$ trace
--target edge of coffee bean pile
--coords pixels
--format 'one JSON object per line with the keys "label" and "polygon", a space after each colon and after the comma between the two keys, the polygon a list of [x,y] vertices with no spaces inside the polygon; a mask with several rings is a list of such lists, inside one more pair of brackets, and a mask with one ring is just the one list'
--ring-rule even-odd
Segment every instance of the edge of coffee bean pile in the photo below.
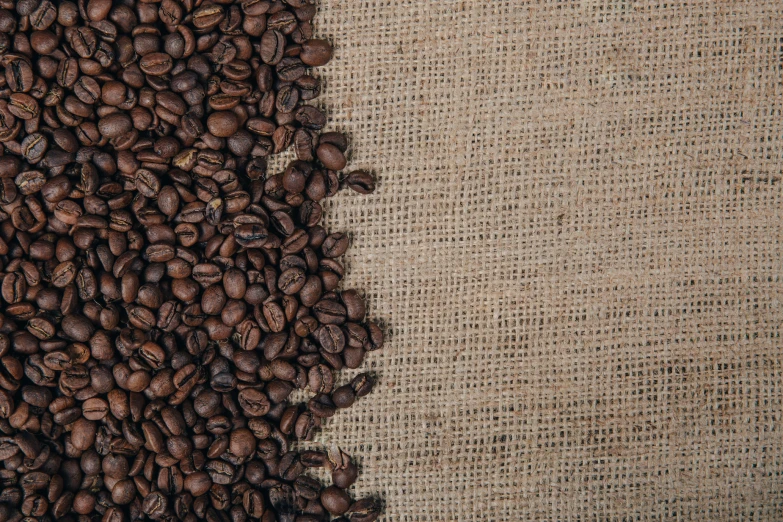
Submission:
{"label": "edge of coffee bean pile", "polygon": [[[311,71],[332,59],[332,44],[313,37],[314,0],[0,0],[0,425],[0,522],[106,522],[155,521],[262,522],[375,521],[382,511],[377,498],[353,499],[348,491],[359,473],[351,457],[339,449],[301,449],[336,412],[371,392],[374,379],[364,372],[338,387],[339,372],[360,367],[367,353],[382,348],[383,331],[366,317],[365,303],[357,290],[341,290],[348,236],[321,227],[322,201],[345,186],[365,195],[375,190],[373,175],[364,171],[345,172],[348,141],[344,134],[328,131],[326,113],[309,103],[321,94],[321,80]],[[282,172],[268,172],[268,159],[280,153],[296,156]],[[328,487],[314,477],[332,475]]]}

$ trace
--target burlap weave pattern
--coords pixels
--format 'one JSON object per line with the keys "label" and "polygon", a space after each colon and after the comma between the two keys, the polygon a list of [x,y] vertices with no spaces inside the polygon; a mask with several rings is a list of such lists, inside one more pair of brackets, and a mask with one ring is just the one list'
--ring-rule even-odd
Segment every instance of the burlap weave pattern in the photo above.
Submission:
{"label": "burlap weave pattern", "polygon": [[316,32],[336,42],[336,59],[321,73],[327,81],[324,102],[333,123],[353,137],[352,167],[374,168],[381,182],[375,196],[342,195],[327,206],[329,228],[352,232],[347,285],[367,293],[371,315],[388,325],[390,338],[384,351],[371,354],[365,366],[379,375],[378,390],[337,416],[321,436],[359,457],[363,469],[355,494],[379,493],[385,500],[388,521],[640,520],[780,520],[783,516],[783,362],[781,327],[783,84],[783,12],[780,1],[482,0],[321,0]]}

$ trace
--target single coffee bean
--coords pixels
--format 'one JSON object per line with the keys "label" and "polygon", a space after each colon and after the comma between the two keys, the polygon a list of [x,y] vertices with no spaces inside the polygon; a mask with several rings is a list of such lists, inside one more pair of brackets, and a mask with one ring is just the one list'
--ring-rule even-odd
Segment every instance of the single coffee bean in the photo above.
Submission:
{"label": "single coffee bean", "polygon": [[381,513],[381,507],[377,500],[373,498],[365,498],[353,503],[349,508],[347,512],[350,522],[375,522],[379,517]]}
{"label": "single coffee bean", "polygon": [[349,385],[345,385],[336,389],[332,394],[332,399],[335,405],[339,408],[348,408],[353,405],[356,397],[352,387]]}
{"label": "single coffee bean", "polygon": [[350,498],[344,490],[336,486],[329,486],[322,491],[320,497],[321,502],[325,509],[330,513],[338,516],[346,513],[351,505],[351,502]]}
{"label": "single coffee bean", "polygon": [[308,373],[308,382],[310,389],[313,393],[331,393],[334,383],[334,377],[331,370],[325,364],[320,364],[311,368]]}
{"label": "single coffee bean", "polygon": [[345,156],[340,149],[330,143],[321,143],[316,151],[318,158],[328,170],[341,170],[345,168],[346,163]]}
{"label": "single coffee bean", "polygon": [[21,145],[22,154],[29,163],[34,164],[40,162],[49,147],[47,137],[39,133],[33,133],[26,136],[22,142]]}
{"label": "single coffee bean", "polygon": [[364,373],[356,376],[351,382],[351,386],[356,394],[357,397],[362,397],[368,395],[372,389],[374,383],[371,377],[368,374]]}
{"label": "single coffee bean", "polygon": [[286,40],[284,35],[275,29],[270,29],[265,32],[261,39],[260,58],[266,63],[270,65],[277,65],[283,59],[284,55]]}
{"label": "single coffee bean", "polygon": [[312,39],[307,41],[302,44],[302,50],[299,56],[302,61],[307,65],[312,66],[320,66],[324,65],[330,61],[332,57],[332,46],[325,40]]}
{"label": "single coffee bean", "polygon": [[114,113],[98,121],[98,128],[101,134],[109,138],[116,138],[126,134],[133,128],[133,125],[130,117],[121,113]]}
{"label": "single coffee bean", "polygon": [[173,67],[173,60],[171,56],[167,54],[159,52],[152,52],[143,56],[139,62],[139,67],[142,72],[153,77],[161,76],[167,74]]}
{"label": "single coffee bean", "polygon": [[225,111],[220,111],[211,114],[207,120],[207,125],[209,132],[218,137],[228,137],[234,134],[239,129],[239,123],[237,117],[233,112]]}

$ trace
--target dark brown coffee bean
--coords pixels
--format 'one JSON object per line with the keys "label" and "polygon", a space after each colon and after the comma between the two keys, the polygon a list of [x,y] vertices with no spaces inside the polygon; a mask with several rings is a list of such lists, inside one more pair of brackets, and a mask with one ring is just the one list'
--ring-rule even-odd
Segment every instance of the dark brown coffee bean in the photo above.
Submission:
{"label": "dark brown coffee bean", "polygon": [[7,65],[5,65],[5,77],[8,87],[14,92],[29,92],[32,88],[34,77],[32,66],[28,59],[19,55],[12,55],[7,58]]}
{"label": "dark brown coffee bean", "polygon": [[316,152],[318,158],[327,169],[338,171],[343,169],[346,165],[346,160],[344,155],[340,149],[329,143],[321,143],[318,147]]}
{"label": "dark brown coffee bean", "polygon": [[278,281],[278,286],[283,293],[287,295],[293,295],[300,291],[305,284],[306,278],[304,271],[298,268],[292,268],[282,273]]}
{"label": "dark brown coffee bean", "polygon": [[20,302],[24,297],[27,291],[27,285],[25,277],[20,273],[16,273],[7,274],[2,281],[2,296],[5,301],[10,304],[14,304]]}
{"label": "dark brown coffee bean", "polygon": [[218,285],[210,285],[204,292],[201,299],[201,308],[205,314],[212,315],[219,314],[223,309],[227,301],[225,292],[222,286]]}
{"label": "dark brown coffee bean", "polygon": [[283,59],[286,42],[285,35],[274,29],[268,29],[263,35],[261,39],[260,56],[264,63],[272,65],[277,65]]}
{"label": "dark brown coffee bean", "polygon": [[368,374],[365,373],[358,375],[351,381],[351,385],[355,392],[357,397],[362,397],[368,395],[371,391],[374,384],[372,379]]}
{"label": "dark brown coffee bean", "polygon": [[31,120],[40,116],[40,108],[38,102],[31,96],[24,93],[17,92],[10,95],[8,99],[8,111],[14,116],[23,120]]}
{"label": "dark brown coffee bean", "polygon": [[265,394],[259,390],[248,388],[239,392],[238,399],[240,408],[245,411],[247,415],[254,417],[262,416],[266,414],[271,406],[269,400]]}
{"label": "dark brown coffee bean", "polygon": [[232,299],[241,299],[245,297],[247,282],[245,274],[240,269],[232,268],[225,272],[222,277],[223,287],[227,296]]}
{"label": "dark brown coffee bean", "polygon": [[356,192],[362,194],[369,194],[375,191],[375,183],[372,176],[368,173],[364,171],[354,171],[345,177],[345,182],[347,186]]}
{"label": "dark brown coffee bean", "polygon": [[257,117],[249,119],[246,123],[246,127],[248,131],[254,134],[262,136],[272,136],[277,127],[272,121],[265,118]]}
{"label": "dark brown coffee bean", "polygon": [[73,88],[77,98],[83,103],[89,105],[94,104],[99,101],[101,94],[101,90],[100,86],[96,80],[88,76],[80,76]]}
{"label": "dark brown coffee bean", "polygon": [[210,114],[207,120],[207,127],[212,134],[218,137],[228,137],[234,134],[238,130],[239,124],[237,117],[233,112],[225,111],[221,111]]}
{"label": "dark brown coffee bean", "polygon": [[193,24],[199,31],[205,31],[214,28],[222,21],[225,16],[224,10],[222,6],[212,4],[212,5],[203,6],[197,9],[193,13]]}
{"label": "dark brown coffee bean", "polygon": [[303,101],[310,101],[320,96],[321,92],[321,82],[319,79],[312,76],[304,75],[294,82],[300,90],[300,96]]}
{"label": "dark brown coffee bean", "polygon": [[87,342],[93,334],[95,329],[91,322],[83,316],[77,315],[67,315],[62,320],[61,326],[64,334],[70,338],[80,342]]}
{"label": "dark brown coffee bean", "polygon": [[113,502],[119,505],[125,505],[131,503],[137,493],[136,487],[133,481],[129,479],[123,479],[115,484],[111,492],[111,498]]}
{"label": "dark brown coffee bean", "polygon": [[365,302],[356,290],[344,290],[340,296],[342,301],[345,306],[348,320],[360,322],[364,319],[366,312]]}
{"label": "dark brown coffee bean", "polygon": [[299,56],[302,61],[307,65],[312,66],[320,66],[324,65],[330,61],[332,57],[332,46],[325,40],[312,39],[307,41],[302,44],[302,50]]}
{"label": "dark brown coffee bean", "polygon": [[353,503],[349,508],[347,514],[349,518],[350,522],[375,522],[379,517],[381,513],[381,507],[378,501],[373,498],[365,498]]}
{"label": "dark brown coffee bean", "polygon": [[162,491],[156,491],[150,493],[145,496],[141,506],[141,511],[154,520],[158,519],[165,513],[168,506],[168,498]]}
{"label": "dark brown coffee bean", "polygon": [[346,311],[345,307],[336,301],[328,299],[323,299],[311,307],[316,317],[322,324],[329,325],[333,325],[344,324],[346,317]]}
{"label": "dark brown coffee bean", "polygon": [[325,257],[333,258],[341,256],[346,252],[349,245],[348,237],[344,234],[340,233],[335,233],[327,236],[322,246],[322,251]]}
{"label": "dark brown coffee bean", "polygon": [[318,418],[328,418],[334,416],[337,410],[337,408],[328,394],[318,394],[310,399],[307,404],[307,407],[310,412]]}
{"label": "dark brown coffee bean", "polygon": [[259,248],[266,244],[268,237],[267,229],[259,225],[241,225],[234,230],[234,238],[239,245],[246,248]]}
{"label": "dark brown coffee bean", "polygon": [[336,389],[332,394],[332,399],[335,405],[339,408],[347,408],[351,406],[354,402],[356,397],[352,387],[349,385],[345,385]]}
{"label": "dark brown coffee bean", "polygon": [[27,329],[31,334],[39,339],[44,340],[50,339],[55,336],[56,330],[54,322],[44,317],[33,317],[28,323]]}
{"label": "dark brown coffee bean", "polygon": [[98,121],[98,128],[101,134],[109,138],[116,138],[129,133],[133,126],[130,117],[121,113],[114,113]]}
{"label": "dark brown coffee bean", "polygon": [[21,143],[21,150],[23,155],[28,162],[32,164],[38,163],[44,156],[48,148],[48,141],[46,137],[39,133],[29,134]]}
{"label": "dark brown coffee bean", "polygon": [[109,0],[89,0],[86,9],[88,17],[91,21],[95,22],[103,20],[108,16],[112,6],[112,2]]}
{"label": "dark brown coffee bean", "polygon": [[83,451],[89,449],[95,440],[95,438],[97,427],[95,423],[83,418],[81,418],[76,420],[73,424],[71,432],[71,441],[75,448]]}
{"label": "dark brown coffee bean", "polygon": [[321,364],[310,368],[308,375],[308,384],[312,393],[331,393],[334,383],[334,377],[330,369],[325,365]]}
{"label": "dark brown coffee bean", "polygon": [[379,349],[383,347],[384,341],[384,337],[383,330],[376,324],[371,322],[367,324],[368,337],[368,341],[364,346],[365,350],[370,351],[374,351]]}
{"label": "dark brown coffee bean", "polygon": [[83,26],[69,29],[65,32],[68,42],[73,50],[82,58],[91,58],[97,49],[98,41],[96,34],[90,27]]}
{"label": "dark brown coffee bean", "polygon": [[341,515],[347,512],[351,504],[350,498],[345,491],[335,486],[329,486],[322,491],[320,497],[321,503],[327,511],[333,515]]}
{"label": "dark brown coffee bean", "polygon": [[324,351],[330,354],[335,354],[340,353],[344,350],[346,343],[345,337],[341,329],[337,326],[333,324],[328,324],[316,330],[316,336],[321,347]]}
{"label": "dark brown coffee bean", "polygon": [[139,62],[139,66],[142,72],[153,77],[167,74],[173,67],[173,60],[171,56],[167,54],[159,52],[153,52],[143,56]]}
{"label": "dark brown coffee bean", "polygon": [[275,66],[275,70],[280,80],[287,82],[294,82],[305,74],[305,66],[299,58],[291,57],[285,57]]}
{"label": "dark brown coffee bean", "polygon": [[[313,106],[307,105],[301,107],[296,111],[295,116],[296,120],[301,123],[305,127],[314,130],[320,130],[326,123],[326,118],[324,113]],[[326,143],[326,145],[331,145],[330,143]]]}

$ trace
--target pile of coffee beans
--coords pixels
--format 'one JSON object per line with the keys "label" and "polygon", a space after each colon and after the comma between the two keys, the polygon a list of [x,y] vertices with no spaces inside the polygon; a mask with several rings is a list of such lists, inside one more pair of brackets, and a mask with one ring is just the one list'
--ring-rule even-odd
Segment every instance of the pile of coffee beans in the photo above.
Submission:
{"label": "pile of coffee beans", "polygon": [[[325,112],[307,103],[320,95],[321,81],[309,71],[333,57],[330,43],[313,37],[314,0],[0,0],[0,522],[40,521],[87,522],[173,521],[244,522],[249,520],[373,522],[381,513],[378,500],[370,498],[354,501],[346,491],[357,479],[357,467],[343,451],[299,450],[296,441],[309,441],[328,418],[372,391],[372,376],[359,374],[343,387],[335,384],[338,370],[359,368],[366,354],[383,345],[382,329],[365,319],[365,302],[355,290],[339,290],[344,268],[338,259],[348,248],[348,236],[323,229],[321,201],[345,185],[362,194],[374,191],[373,177],[365,171],[345,173],[347,137],[325,130]],[[267,157],[290,150],[296,157],[282,173],[267,174]],[[308,468],[327,468],[334,483],[326,487],[307,473]]]}

